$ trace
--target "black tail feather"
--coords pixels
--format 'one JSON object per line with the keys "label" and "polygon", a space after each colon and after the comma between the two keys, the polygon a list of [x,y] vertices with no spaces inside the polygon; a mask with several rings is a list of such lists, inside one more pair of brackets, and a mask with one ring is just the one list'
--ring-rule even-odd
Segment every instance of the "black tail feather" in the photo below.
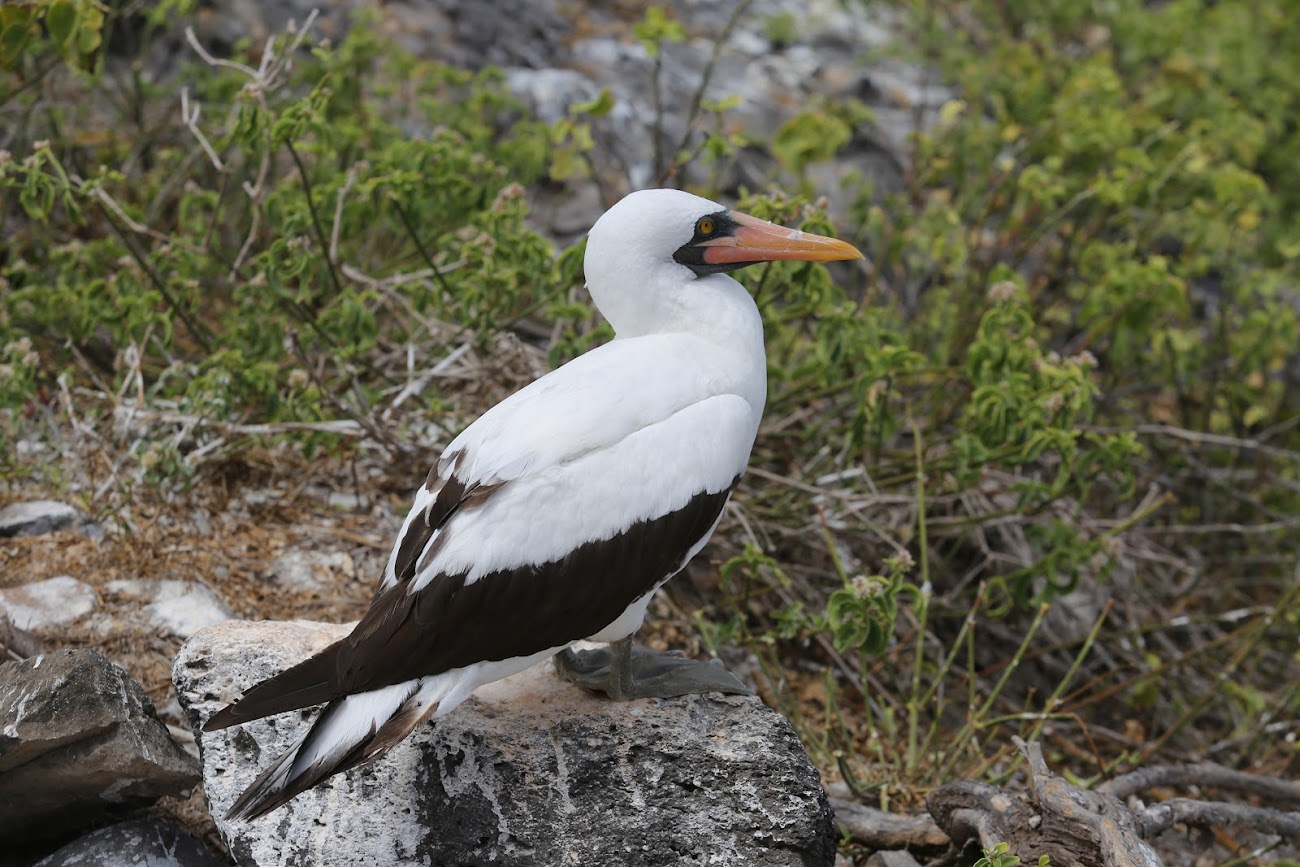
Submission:
{"label": "black tail feather", "polygon": [[339,698],[342,694],[337,678],[337,659],[344,639],[302,662],[251,687],[238,699],[209,718],[203,726],[203,731],[213,731],[276,714],[311,706]]}

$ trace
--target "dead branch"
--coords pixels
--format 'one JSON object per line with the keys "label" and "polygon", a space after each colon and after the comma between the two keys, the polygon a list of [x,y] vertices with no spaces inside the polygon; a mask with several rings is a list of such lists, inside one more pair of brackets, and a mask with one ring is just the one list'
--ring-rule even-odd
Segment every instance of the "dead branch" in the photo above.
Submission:
{"label": "dead branch", "polygon": [[1150,838],[1179,823],[1209,828],[1228,826],[1248,827],[1267,833],[1300,840],[1300,813],[1292,812],[1288,813],[1266,808],[1215,802],[1204,802],[1190,799],[1177,798],[1167,800],[1143,809],[1136,818],[1143,837]]}
{"label": "dead branch", "polygon": [[1271,803],[1286,804],[1300,804],[1300,783],[1235,770],[1210,762],[1190,764],[1160,765],[1142,768],[1100,784],[1096,790],[1123,800],[1156,787],[1204,787],[1259,797]]}
{"label": "dead branch", "polygon": [[891,813],[869,807],[845,799],[831,798],[837,823],[856,840],[869,848],[882,849],[900,849],[906,847],[945,847],[949,842],[949,838],[939,827],[929,815],[910,816]]}
{"label": "dead branch", "polygon": [[1030,772],[1028,798],[1006,792],[989,784],[961,781],[940,788],[927,797],[927,806],[939,827],[948,834],[959,851],[971,843],[987,849],[1002,841],[1007,843],[1027,863],[1046,853],[1056,867],[1159,867],[1162,863],[1157,854],[1143,841],[1140,826],[1122,802],[1107,794],[1080,789],[1049,772],[1038,744],[1026,744],[1018,738],[1014,742],[1028,760]]}
{"label": "dead branch", "polygon": [[1153,766],[1119,777],[1092,790],[1083,790],[1049,772],[1039,745],[1012,738],[1029,765],[1028,795],[1008,792],[987,784],[961,780],[932,792],[926,803],[938,826],[955,844],[949,861],[968,846],[986,848],[1005,841],[1025,862],[1047,853],[1053,865],[1078,865],[1082,867],[1155,867],[1162,862],[1146,842],[1177,824],[1215,829],[1235,826],[1300,840],[1300,812],[1175,797],[1147,807],[1136,800],[1126,806],[1125,800],[1159,786],[1201,786],[1255,796],[1277,803],[1292,804],[1300,801],[1300,787],[1293,782],[1237,771],[1211,763]]}

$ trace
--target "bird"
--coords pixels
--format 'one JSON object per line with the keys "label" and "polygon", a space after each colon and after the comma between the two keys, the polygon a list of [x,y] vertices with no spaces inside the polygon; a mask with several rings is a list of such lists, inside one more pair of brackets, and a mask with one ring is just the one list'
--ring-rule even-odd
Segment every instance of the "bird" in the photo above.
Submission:
{"label": "bird", "polygon": [[[271,763],[231,806],[226,818],[251,821],[338,773],[379,759],[425,721],[447,715],[479,688],[553,657],[559,673],[582,687],[622,700],[711,692],[746,694],[749,688],[720,665],[633,646],[654,593],[706,545],[748,464],[767,396],[763,324],[755,300],[727,272],[774,260],[832,261],[863,258],[846,242],[775,225],[678,189],[651,189],[630,193],[605,212],[589,231],[583,266],[591,299],[615,331],[613,339],[537,379],[482,414],[446,447],[415,494],[369,608],[350,634],[318,654],[253,686],[205,722],[206,732],[324,703],[325,707],[299,741]],[[608,646],[580,652],[571,646],[584,640]]]}

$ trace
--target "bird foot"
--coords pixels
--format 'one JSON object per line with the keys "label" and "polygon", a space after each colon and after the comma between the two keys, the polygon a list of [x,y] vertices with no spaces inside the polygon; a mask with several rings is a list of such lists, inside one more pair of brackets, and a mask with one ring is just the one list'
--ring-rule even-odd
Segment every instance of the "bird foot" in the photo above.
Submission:
{"label": "bird foot", "polygon": [[661,652],[633,646],[625,655],[607,648],[576,652],[567,648],[555,657],[557,670],[562,677],[589,690],[603,693],[616,700],[652,697],[667,698],[711,692],[739,695],[753,695],[752,691],[716,660],[705,662],[689,659],[677,652]]}

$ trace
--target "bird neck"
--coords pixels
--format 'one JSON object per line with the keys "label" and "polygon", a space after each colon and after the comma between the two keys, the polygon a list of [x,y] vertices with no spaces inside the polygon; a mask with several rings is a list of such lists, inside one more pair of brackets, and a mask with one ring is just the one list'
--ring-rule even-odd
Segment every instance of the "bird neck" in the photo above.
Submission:
{"label": "bird neck", "polygon": [[666,268],[645,268],[637,279],[625,272],[617,276],[594,273],[588,262],[588,288],[597,306],[621,339],[654,334],[686,333],[695,335],[719,346],[746,356],[765,367],[762,322],[756,305],[743,286],[725,274],[716,274],[698,278],[682,275],[687,270],[674,264]]}

